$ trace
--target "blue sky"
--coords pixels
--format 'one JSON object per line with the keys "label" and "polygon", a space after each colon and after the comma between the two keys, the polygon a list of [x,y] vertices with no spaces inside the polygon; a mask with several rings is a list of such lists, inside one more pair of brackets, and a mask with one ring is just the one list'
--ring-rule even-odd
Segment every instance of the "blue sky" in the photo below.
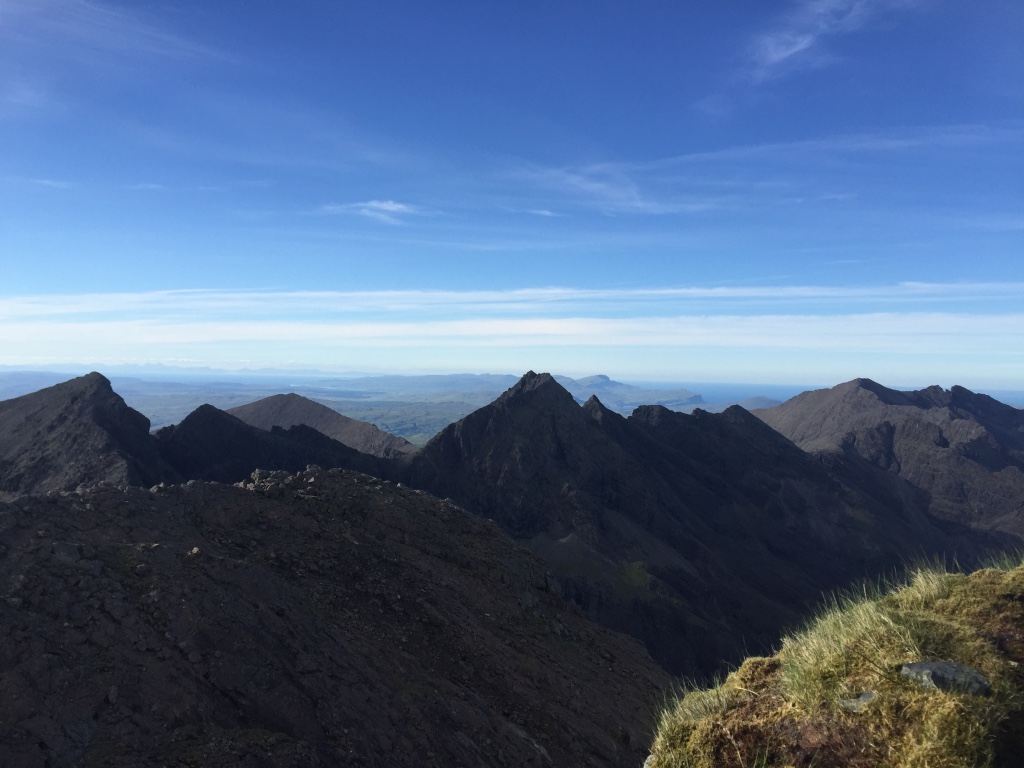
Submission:
{"label": "blue sky", "polygon": [[626,379],[835,383],[861,375],[889,384],[1024,388],[1024,6],[1015,0],[797,0],[793,2],[345,2],[0,0],[0,364],[42,367],[59,363],[314,367],[342,370],[607,373]]}

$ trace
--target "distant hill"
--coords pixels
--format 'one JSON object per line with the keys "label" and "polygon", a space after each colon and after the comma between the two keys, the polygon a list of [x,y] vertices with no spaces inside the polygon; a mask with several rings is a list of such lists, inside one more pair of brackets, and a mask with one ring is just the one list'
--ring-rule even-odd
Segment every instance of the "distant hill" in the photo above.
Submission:
{"label": "distant hill", "polygon": [[936,517],[961,524],[1024,535],[1024,411],[955,385],[950,391],[936,386],[909,392],[894,391],[868,379],[857,379],[829,389],[806,392],[774,408],[754,412],[757,416],[808,452],[856,458],[892,473],[926,494],[928,511]]}
{"label": "distant hill", "polygon": [[0,402],[0,500],[21,494],[74,489],[80,483],[112,482],[116,484],[148,486],[159,482],[179,480],[181,476],[163,461],[149,435],[149,421],[144,415],[128,407],[112,389],[108,380],[99,373],[92,373],[26,395]]}
{"label": "distant hill", "polygon": [[275,427],[287,428],[301,424],[312,428],[360,452],[383,458],[391,458],[414,452],[416,447],[403,438],[380,430],[375,425],[347,417],[326,406],[297,394],[292,393],[271,396],[246,405],[228,409],[228,413],[255,427],[268,431]]}
{"label": "distant hill", "polygon": [[581,407],[551,375],[530,373],[495,401],[442,431],[411,458],[405,477],[410,484],[453,499],[471,511],[492,519],[552,566],[566,593],[595,619],[642,639],[655,658],[673,672],[704,673],[750,648],[766,647],[826,589],[895,566],[911,555],[957,552],[967,558],[979,550],[980,538],[962,530],[953,535],[931,524],[910,488],[882,473],[847,472],[845,465],[825,466],[738,406],[719,414],[680,414],[660,406],[639,407],[628,420],[592,398]]}
{"label": "distant hill", "polygon": [[0,499],[9,499],[22,494],[72,490],[78,485],[104,481],[120,486],[129,485],[147,487],[160,483],[196,479],[232,483],[246,478],[255,469],[296,471],[312,464],[384,474],[380,458],[362,453],[303,424],[262,430],[209,405],[200,406],[178,424],[150,433],[148,418],[128,407],[103,375],[93,373],[24,396],[0,402]]}
{"label": "distant hill", "polygon": [[647,389],[614,381],[604,375],[596,375],[574,380],[564,376],[553,377],[580,403],[596,395],[606,407],[618,411],[628,411],[640,405],[662,405],[672,409],[704,403],[700,395],[686,389]]}
{"label": "distant hill", "polygon": [[230,483],[243,480],[255,469],[298,471],[311,464],[327,467],[341,467],[381,475],[381,460],[353,449],[305,425],[294,425],[286,430],[276,426],[268,431],[247,424],[237,417],[205,404],[194,411],[179,424],[163,428],[154,433],[154,438],[162,457],[184,477]]}

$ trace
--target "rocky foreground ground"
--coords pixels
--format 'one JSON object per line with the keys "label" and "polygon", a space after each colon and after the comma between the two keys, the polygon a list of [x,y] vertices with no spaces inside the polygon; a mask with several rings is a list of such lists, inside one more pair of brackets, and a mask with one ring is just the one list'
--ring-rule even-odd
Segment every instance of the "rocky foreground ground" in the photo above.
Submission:
{"label": "rocky foreground ground", "polygon": [[670,681],[635,641],[594,626],[564,605],[542,563],[522,550],[492,522],[471,516],[449,502],[354,472],[311,468],[298,474],[260,474],[242,487],[198,482],[146,489],[104,484],[71,492],[21,497],[0,508],[0,765],[9,766],[494,766],[641,765],[652,735],[652,719]]}

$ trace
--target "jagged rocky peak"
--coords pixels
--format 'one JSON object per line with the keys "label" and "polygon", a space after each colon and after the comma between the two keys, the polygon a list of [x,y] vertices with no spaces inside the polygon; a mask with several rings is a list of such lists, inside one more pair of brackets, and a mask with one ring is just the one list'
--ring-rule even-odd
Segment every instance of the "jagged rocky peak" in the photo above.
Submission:
{"label": "jagged rocky peak", "polygon": [[176,478],[176,474],[163,463],[149,434],[150,423],[147,417],[131,408],[113,390],[109,381],[99,373],[94,372],[30,394],[0,402],[0,497],[21,493],[71,489],[82,483],[108,482],[146,485]]}
{"label": "jagged rocky peak", "polygon": [[599,420],[606,414],[612,412],[604,406],[604,405],[596,395],[591,395],[582,406],[584,413],[592,418]]}
{"label": "jagged rocky peak", "polygon": [[97,372],[92,372],[24,397],[43,396],[50,395],[48,405],[59,405],[63,399],[63,407],[68,408],[79,405],[90,410],[92,414],[109,427],[148,433],[151,421],[143,414],[129,407],[113,389],[109,379]]}
{"label": "jagged rocky peak", "polygon": [[567,389],[560,384],[550,373],[536,373],[531,370],[526,373],[516,384],[501,395],[491,404],[469,415],[464,421],[473,421],[481,415],[486,413],[490,419],[497,413],[533,413],[553,408],[557,411],[579,411],[579,405]]}
{"label": "jagged rocky peak", "polygon": [[512,387],[500,396],[497,402],[506,401],[520,395],[539,390],[552,389],[556,389],[568,393],[554,378],[550,373],[542,373],[538,374],[530,370]]}

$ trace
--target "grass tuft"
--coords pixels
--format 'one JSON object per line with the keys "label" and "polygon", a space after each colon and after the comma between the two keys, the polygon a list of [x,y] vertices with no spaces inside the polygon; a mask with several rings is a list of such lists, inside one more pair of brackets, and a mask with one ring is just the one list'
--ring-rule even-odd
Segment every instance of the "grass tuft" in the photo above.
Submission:
{"label": "grass tuft", "polygon": [[[652,751],[655,768],[743,768],[799,765],[906,768],[964,768],[1017,765],[1024,740],[1024,685],[1019,666],[1024,660],[1024,565],[1015,557],[970,574],[947,571],[937,564],[913,567],[902,582],[865,586],[856,592],[834,596],[804,628],[786,637],[774,657],[749,659],[713,689],[691,689],[665,707]],[[994,695],[987,697],[923,689],[899,675],[902,664],[925,660],[951,660],[974,667],[989,679]],[[860,712],[849,711],[842,703],[869,691],[876,695]]]}

